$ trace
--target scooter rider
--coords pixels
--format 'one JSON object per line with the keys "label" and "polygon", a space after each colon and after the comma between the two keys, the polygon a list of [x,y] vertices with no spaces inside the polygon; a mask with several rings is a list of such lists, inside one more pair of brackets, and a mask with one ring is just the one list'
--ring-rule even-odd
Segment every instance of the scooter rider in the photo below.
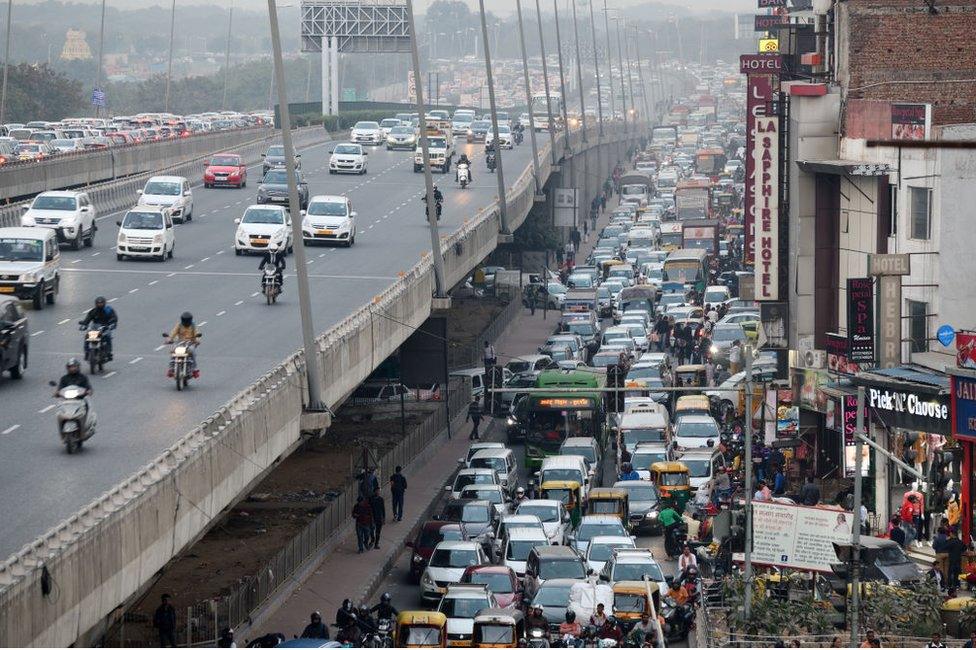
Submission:
{"label": "scooter rider", "polygon": [[94,323],[100,327],[104,327],[103,339],[105,342],[108,354],[108,360],[112,360],[112,331],[116,328],[118,320],[117,314],[113,308],[108,305],[104,297],[100,296],[95,299],[93,308],[88,311],[84,319],[78,323],[84,328],[87,328],[90,323]]}
{"label": "scooter rider", "polygon": [[86,375],[81,372],[81,366],[80,361],[76,358],[70,358],[66,365],[66,374],[61,377],[57,386],[57,391],[59,392],[66,387],[73,386],[85,389],[87,397],[93,393],[90,382]]}
{"label": "scooter rider", "polygon": [[548,620],[544,615],[544,611],[542,605],[537,604],[532,607],[529,616],[525,619],[526,631],[530,632],[534,629],[540,629],[547,639],[549,635],[549,624]]}
{"label": "scooter rider", "polygon": [[[196,326],[193,321],[193,315],[189,312],[183,312],[180,317],[180,321],[171,331],[167,339],[166,343],[173,343],[184,342],[188,344],[189,359],[193,377],[198,379],[199,373],[195,361],[195,348],[199,341],[200,334]],[[168,376],[172,376],[174,368],[170,367],[168,371]]]}
{"label": "scooter rider", "polygon": [[369,609],[370,613],[375,613],[377,620],[383,620],[385,619],[395,621],[399,613],[397,609],[391,604],[391,596],[388,592],[381,594],[380,602],[376,605]]}
{"label": "scooter rider", "polygon": [[[433,192],[436,208],[436,215],[438,220],[440,219],[441,215],[443,199],[443,195],[438,188],[436,184],[433,184]],[[422,198],[423,202],[427,203],[428,199],[427,194]]]}
{"label": "scooter rider", "polygon": [[263,270],[266,264],[272,264],[276,269],[275,278],[279,287],[279,292],[283,292],[283,273],[286,267],[285,255],[276,250],[269,249],[264,252],[259,266],[259,270]]}
{"label": "scooter rider", "polygon": [[455,181],[459,183],[459,172],[463,164],[467,170],[469,184],[474,181],[471,168],[471,163],[466,154],[462,152],[457,162],[455,168],[456,173],[455,176]]}

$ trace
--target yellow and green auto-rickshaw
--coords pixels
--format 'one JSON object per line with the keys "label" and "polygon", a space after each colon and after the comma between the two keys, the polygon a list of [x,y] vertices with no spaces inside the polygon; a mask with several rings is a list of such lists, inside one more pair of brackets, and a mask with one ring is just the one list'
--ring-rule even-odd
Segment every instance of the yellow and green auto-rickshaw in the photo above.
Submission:
{"label": "yellow and green auto-rickshaw", "polygon": [[560,501],[570,516],[572,528],[576,528],[581,520],[584,505],[584,497],[581,484],[576,481],[553,480],[551,481],[544,481],[540,487],[541,497],[545,499],[551,499]]}
{"label": "yellow and green auto-rickshaw", "polygon": [[691,497],[691,487],[688,467],[681,462],[670,461],[652,463],[650,470],[650,478],[657,488],[662,501],[671,501],[678,512],[683,512],[685,506]]}
{"label": "yellow and green auto-rickshaw", "polygon": [[628,494],[624,489],[604,488],[592,488],[587,497],[586,514],[614,515],[620,518],[625,527],[629,527],[629,501]]}
{"label": "yellow and green auto-rickshaw", "polygon": [[613,614],[624,629],[629,631],[644,615],[653,616],[651,602],[648,598],[649,590],[654,604],[653,612],[660,612],[660,595],[658,583],[652,581],[648,583],[641,581],[618,581],[613,584]]}
{"label": "yellow and green auto-rickshaw", "polygon": [[686,364],[678,366],[673,370],[674,374],[675,386],[688,387],[707,387],[707,382],[705,364]]}
{"label": "yellow and green auto-rickshaw", "polygon": [[674,416],[675,421],[680,415],[711,415],[709,399],[703,395],[681,395],[677,400],[674,411]]}
{"label": "yellow and green auto-rickshaw", "polygon": [[525,636],[524,614],[516,609],[487,608],[478,611],[474,618],[472,636],[472,647],[479,648],[514,648],[519,647],[519,643]]}
{"label": "yellow and green auto-rickshaw", "polygon": [[447,616],[441,612],[418,611],[405,611],[398,614],[395,635],[395,646],[400,647],[447,647]]}

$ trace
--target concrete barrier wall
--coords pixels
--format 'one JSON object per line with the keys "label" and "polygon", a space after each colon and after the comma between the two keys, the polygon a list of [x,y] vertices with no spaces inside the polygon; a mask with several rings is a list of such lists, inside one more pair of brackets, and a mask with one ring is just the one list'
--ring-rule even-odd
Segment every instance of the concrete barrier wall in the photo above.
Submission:
{"label": "concrete barrier wall", "polygon": [[236,150],[241,146],[274,132],[270,127],[251,128],[203,134],[185,138],[115,147],[103,150],[58,156],[43,161],[16,163],[0,167],[0,200],[32,195],[45,190],[63,189],[89,185],[175,165],[204,155],[222,151]]}
{"label": "concrete barrier wall", "polygon": [[[231,401],[135,475],[0,565],[0,647],[46,646],[59,647],[93,642],[122,604],[157,573],[177,553],[204,533],[224,509],[300,443],[300,417],[306,398],[303,356],[298,352]],[[433,280],[429,254],[382,293],[316,339],[328,404],[337,405],[387,357],[430,315]],[[498,211],[496,206],[479,212],[459,230],[441,240],[449,284],[458,282],[497,245]],[[533,202],[534,188],[530,172],[513,182],[508,197],[510,228],[522,224]],[[615,134],[616,141],[637,137],[632,134]],[[611,146],[609,136],[602,146]],[[590,144],[597,146],[595,133]]]}

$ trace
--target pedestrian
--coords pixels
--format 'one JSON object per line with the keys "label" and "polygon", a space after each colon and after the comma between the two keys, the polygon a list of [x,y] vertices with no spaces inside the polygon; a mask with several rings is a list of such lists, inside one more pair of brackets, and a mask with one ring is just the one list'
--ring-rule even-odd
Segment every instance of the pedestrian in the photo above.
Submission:
{"label": "pedestrian", "polygon": [[171,603],[171,597],[167,592],[161,595],[161,603],[155,611],[153,621],[153,625],[158,631],[160,647],[176,647],[175,631],[176,625],[176,611],[174,607]]}
{"label": "pedestrian", "polygon": [[715,373],[716,365],[713,359],[709,356],[708,356],[705,363],[705,368],[706,382],[708,387],[716,387],[715,378]]}
{"label": "pedestrian", "polygon": [[380,493],[379,487],[377,488],[369,501],[372,515],[372,534],[371,539],[374,549],[379,549],[379,544],[381,531],[386,518],[385,506],[385,502]]}
{"label": "pedestrian", "polygon": [[496,351],[493,345],[488,341],[484,341],[483,359],[487,374],[489,368],[495,365],[497,361]]}
{"label": "pedestrian", "polygon": [[359,491],[358,496],[361,498],[368,498],[378,487],[378,481],[373,468],[366,468],[360,473]]}
{"label": "pedestrian", "polygon": [[970,634],[970,639],[962,647],[969,648],[976,648],[976,630],[972,630]]}
{"label": "pedestrian", "polygon": [[393,517],[395,521],[402,521],[403,515],[404,495],[407,488],[407,479],[402,475],[402,466],[396,466],[394,474],[390,478],[392,507]]}
{"label": "pedestrian", "polygon": [[479,400],[474,398],[468,408],[466,419],[466,421],[470,420],[472,423],[472,430],[469,436],[469,440],[479,440],[479,427],[483,412]]}
{"label": "pedestrian", "polygon": [[222,632],[218,640],[217,647],[222,648],[235,648],[237,647],[234,635],[234,630],[231,628],[225,628]]}
{"label": "pedestrian", "polygon": [[596,210],[590,210],[590,228],[595,234],[597,231],[597,225],[598,215]]}
{"label": "pedestrian", "polygon": [[739,340],[734,340],[730,348],[729,353],[730,374],[734,374],[740,372],[743,360],[742,348]]}
{"label": "pedestrian", "polygon": [[931,641],[924,647],[929,648],[946,648],[947,646],[942,639],[941,633],[937,632],[932,633]]}
{"label": "pedestrian", "polygon": [[961,571],[962,557],[967,549],[966,545],[960,540],[956,531],[950,531],[948,539],[945,546],[945,551],[948,555],[947,580],[947,584],[950,589],[959,587],[959,575]]}
{"label": "pedestrian", "polygon": [[899,512],[901,524],[905,531],[906,537],[906,549],[915,539],[914,508],[914,503],[915,497],[910,494],[906,494],[904,498]]}
{"label": "pedestrian", "polygon": [[800,491],[799,495],[801,504],[807,506],[815,506],[819,503],[821,496],[820,491],[814,481],[814,476],[807,476],[805,482]]}
{"label": "pedestrian", "polygon": [[606,208],[607,198],[605,194],[604,194],[599,197],[600,203],[600,210],[601,214],[605,212]]}
{"label": "pedestrian", "polygon": [[904,530],[901,526],[901,520],[899,515],[895,514],[890,517],[888,532],[890,540],[895,542],[904,549],[906,538]]}
{"label": "pedestrian", "polygon": [[584,242],[588,242],[589,227],[589,221],[584,219],[583,222],[583,240]]}
{"label": "pedestrian", "polygon": [[574,246],[574,250],[578,250],[581,242],[581,235],[579,230],[576,226],[571,230],[570,239]]}
{"label": "pedestrian", "polygon": [[786,478],[782,466],[775,466],[774,475],[774,479],[773,496],[782,496],[786,490]]}
{"label": "pedestrian", "polygon": [[575,261],[575,248],[574,244],[572,240],[567,241],[564,247],[564,256],[567,261],[567,265],[573,265]]}
{"label": "pedestrian", "polygon": [[372,525],[372,509],[369,499],[362,495],[353,509],[352,515],[355,520],[358,546],[358,553],[362,553],[369,547]]}

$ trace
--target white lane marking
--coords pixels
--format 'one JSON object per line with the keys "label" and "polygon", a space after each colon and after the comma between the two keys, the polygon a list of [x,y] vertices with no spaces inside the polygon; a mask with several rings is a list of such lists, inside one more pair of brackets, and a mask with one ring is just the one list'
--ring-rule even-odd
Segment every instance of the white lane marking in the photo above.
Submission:
{"label": "white lane marking", "polygon": [[374,224],[372,224],[367,228],[371,229],[376,225]]}
{"label": "white lane marking", "polygon": [[220,255],[224,253],[226,251],[222,250],[220,250],[216,252],[216,255]]}
{"label": "white lane marking", "polygon": [[183,268],[186,270],[192,269],[195,265],[193,264],[191,264],[186,266]]}
{"label": "white lane marking", "polygon": [[96,257],[100,255],[101,253],[101,251],[100,251],[92,254],[91,257]]}
{"label": "white lane marking", "polygon": [[158,283],[158,280],[154,280],[150,282],[149,281],[148,286],[152,286]]}
{"label": "white lane marking", "polygon": [[19,428],[20,428],[20,424],[16,424],[9,427],[1,432],[0,431],[0,435],[7,435],[13,432]]}
{"label": "white lane marking", "polygon": [[308,265],[312,264],[315,260],[308,260],[306,263],[306,265]]}
{"label": "white lane marking", "polygon": [[201,327],[207,324],[208,321],[203,321],[198,325]]}
{"label": "white lane marking", "polygon": [[103,376],[103,379],[107,379],[117,374],[117,371],[111,371]]}
{"label": "white lane marking", "polygon": [[134,288],[128,291],[129,294],[132,294],[139,291],[139,289],[138,288]]}
{"label": "white lane marking", "polygon": [[211,258],[209,257],[205,257],[200,260],[200,263],[202,263],[207,261]]}
{"label": "white lane marking", "polygon": [[81,262],[84,261],[80,259],[79,259],[72,260],[71,264],[76,264]]}
{"label": "white lane marking", "polygon": [[256,291],[252,293],[251,296],[252,297],[258,296],[261,293]]}
{"label": "white lane marking", "polygon": [[235,306],[240,306],[244,301],[242,300],[238,300],[240,301],[235,302]]}
{"label": "white lane marking", "polygon": [[57,323],[58,325],[62,325],[70,321],[70,319],[66,319],[68,318],[62,320]]}
{"label": "white lane marking", "polygon": [[31,334],[31,337],[35,337],[44,333],[46,331],[44,330],[40,330]]}
{"label": "white lane marking", "polygon": [[321,253],[317,256],[320,258],[325,257],[325,253]]}
{"label": "white lane marking", "polygon": [[218,317],[226,314],[226,310],[222,310],[215,315],[218,316]]}
{"label": "white lane marking", "polygon": [[[356,280],[375,280],[379,281],[398,280],[396,276],[347,275],[333,274],[310,274],[308,277],[318,279],[343,280],[349,279]],[[166,275],[170,278],[174,275],[207,277],[205,276],[224,277],[253,277],[253,273],[247,272],[201,271],[185,271]],[[62,272],[93,273],[118,273],[151,275],[164,273],[160,271],[130,269],[62,269]],[[351,255],[349,251],[340,251],[336,249],[337,255]],[[357,232],[357,237],[365,237],[367,232]],[[294,277],[294,274],[286,274],[286,277]],[[117,297],[108,301],[113,302]]]}
{"label": "white lane marking", "polygon": [[159,351],[166,347],[166,344],[162,344],[153,349],[155,350],[153,351]]}
{"label": "white lane marking", "polygon": [[176,275],[175,271],[174,273],[170,273],[166,275],[167,278],[174,277]]}
{"label": "white lane marking", "polygon": [[110,298],[107,302],[111,303],[116,301],[119,299],[116,297]]}
{"label": "white lane marking", "polygon": [[137,363],[144,359],[142,358],[144,357],[139,356],[141,357],[137,357],[129,361],[129,365],[132,365]]}
{"label": "white lane marking", "polygon": [[55,408],[56,404],[51,404],[37,411],[40,415],[47,412],[54,408]]}

